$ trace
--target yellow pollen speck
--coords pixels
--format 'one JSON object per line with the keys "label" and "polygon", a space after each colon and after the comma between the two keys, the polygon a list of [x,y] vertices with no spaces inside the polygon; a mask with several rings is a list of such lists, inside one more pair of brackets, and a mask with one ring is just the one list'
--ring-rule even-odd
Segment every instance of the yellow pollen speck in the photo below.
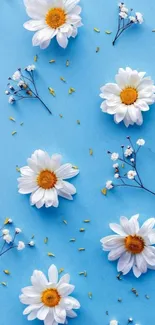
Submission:
{"label": "yellow pollen speck", "polygon": [[48,189],[53,188],[57,181],[57,177],[56,177],[55,173],[48,170],[45,170],[41,171],[37,178],[37,182],[39,186],[40,187],[47,190]]}
{"label": "yellow pollen speck", "polygon": [[60,301],[61,298],[57,290],[52,288],[50,289],[48,289],[42,292],[42,296],[41,299],[44,305],[50,307],[54,307],[58,305]]}
{"label": "yellow pollen speck", "polygon": [[143,238],[142,238],[139,236],[136,235],[132,236],[130,235],[125,238],[125,247],[127,251],[133,254],[139,254],[144,250],[145,244]]}
{"label": "yellow pollen speck", "polygon": [[46,19],[45,20],[47,25],[54,29],[56,29],[61,26],[66,22],[66,16],[65,11],[61,8],[53,8],[51,9],[50,9],[46,15]]}
{"label": "yellow pollen speck", "polygon": [[135,103],[138,97],[138,93],[136,89],[131,87],[126,87],[128,88],[123,89],[120,94],[120,96],[122,103],[126,105],[130,105],[134,104],[134,101]]}

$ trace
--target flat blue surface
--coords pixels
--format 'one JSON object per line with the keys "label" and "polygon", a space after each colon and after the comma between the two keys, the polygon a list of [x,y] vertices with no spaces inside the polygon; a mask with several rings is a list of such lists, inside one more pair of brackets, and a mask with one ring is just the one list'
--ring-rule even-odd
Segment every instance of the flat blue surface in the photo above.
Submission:
{"label": "flat blue surface", "polygon": [[[51,263],[55,263],[58,268],[62,267],[71,274],[72,283],[76,285],[74,296],[80,300],[82,306],[76,319],[70,320],[70,324],[79,325],[108,325],[111,319],[117,319],[120,325],[126,325],[129,317],[134,318],[134,324],[149,325],[154,325],[155,277],[155,272],[150,271],[138,280],[131,273],[118,282],[117,278],[116,264],[108,262],[106,252],[102,252],[99,239],[110,233],[108,222],[118,222],[120,215],[130,216],[137,213],[141,215],[140,222],[154,215],[155,207],[155,197],[140,190],[120,189],[104,197],[99,190],[104,187],[105,181],[112,178],[111,163],[105,152],[109,149],[117,151],[127,135],[131,135],[134,141],[141,137],[145,138],[146,145],[140,155],[139,167],[146,183],[149,187],[155,190],[155,175],[154,171],[155,153],[155,105],[151,106],[150,111],[144,114],[144,124],[140,127],[131,127],[127,130],[124,125],[115,125],[111,116],[101,113],[100,108],[99,88],[107,82],[113,82],[118,68],[127,66],[146,72],[155,80],[155,34],[151,32],[155,27],[154,17],[155,7],[154,0],[145,1],[139,0],[128,0],[126,4],[145,15],[145,23],[141,26],[135,26],[125,33],[112,48],[112,40],[116,32],[117,20],[117,0],[103,1],[81,0],[84,27],[79,29],[79,35],[75,40],[71,40],[67,49],[63,51],[54,40],[50,46],[45,52],[31,46],[32,33],[27,31],[21,26],[28,18],[26,14],[22,0],[1,0],[0,5],[1,16],[0,25],[0,37],[1,41],[0,60],[1,117],[0,122],[1,156],[0,160],[1,176],[0,216],[1,224],[6,216],[13,218],[15,225],[23,229],[24,235],[20,236],[27,242],[34,233],[37,246],[33,249],[26,248],[23,252],[11,251],[0,259],[0,281],[8,282],[8,287],[0,286],[0,325],[24,325],[28,324],[26,317],[22,315],[23,307],[18,298],[22,287],[29,285],[29,279],[34,269],[40,269],[46,272]],[[16,165],[24,166],[34,149],[44,149],[51,154],[57,152],[62,154],[65,162],[71,162],[80,167],[80,175],[71,181],[77,186],[77,194],[73,202],[61,199],[59,208],[44,209],[39,210],[29,205],[29,197],[17,194],[17,176]],[[8,77],[18,68],[33,63],[33,57],[38,54],[37,71],[37,83],[42,97],[53,112],[53,117],[49,115],[41,105],[33,100],[21,101],[19,105],[9,106],[4,92]],[[56,97],[51,96],[48,91],[49,86],[55,89]],[[77,274],[82,270],[87,270],[87,279]],[[135,297],[131,290],[132,286],[137,289],[140,297]],[[69,87],[74,87],[77,92],[69,96],[68,91]],[[51,258],[47,256],[47,251],[52,251],[57,257]],[[4,269],[10,269],[11,277],[2,273]],[[83,219],[91,219],[91,224],[83,224]],[[16,124],[8,120],[11,115],[16,119]],[[85,247],[86,252],[78,252],[78,247]],[[68,242],[71,237],[76,237],[76,243]],[[68,81],[65,85],[60,79],[61,75]],[[112,35],[106,35],[104,30],[112,30]],[[93,149],[95,155],[89,156],[89,148]],[[45,246],[44,241],[45,236],[49,237],[49,242]],[[43,323],[35,319],[32,324],[38,325]],[[94,32],[94,26],[101,30],[100,34]],[[81,227],[86,227],[85,233],[78,232]],[[56,59],[56,64],[49,64],[50,59]],[[92,301],[88,297],[88,292],[92,292],[93,296]],[[70,66],[66,68],[66,59],[70,59]],[[100,46],[100,52],[96,53],[96,46]],[[15,136],[10,135],[14,130],[18,131]],[[122,298],[122,303],[117,302],[117,298]],[[67,220],[67,225],[63,224],[63,219]],[[145,299],[146,294],[150,296],[149,300]],[[80,125],[76,125],[78,120],[82,121]],[[63,118],[59,118],[59,114],[63,114]],[[22,127],[19,122],[25,122]]]}

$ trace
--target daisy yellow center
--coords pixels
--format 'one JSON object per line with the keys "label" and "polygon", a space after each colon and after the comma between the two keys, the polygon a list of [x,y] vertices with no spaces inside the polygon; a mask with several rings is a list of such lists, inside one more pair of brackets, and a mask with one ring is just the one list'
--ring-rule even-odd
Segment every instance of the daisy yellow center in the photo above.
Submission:
{"label": "daisy yellow center", "polygon": [[37,178],[37,182],[39,186],[40,187],[44,189],[48,189],[53,188],[57,181],[57,177],[56,177],[55,173],[48,170],[45,170],[41,171]]}
{"label": "daisy yellow center", "polygon": [[122,103],[126,105],[130,105],[134,103],[134,101],[135,103],[138,97],[138,93],[136,89],[131,87],[126,87],[128,88],[123,89],[120,94],[120,96]]}
{"label": "daisy yellow center", "polygon": [[47,12],[45,20],[47,25],[54,29],[56,29],[61,26],[66,22],[66,15],[65,11],[61,8],[53,8],[51,9]]}
{"label": "daisy yellow center", "polygon": [[125,246],[127,250],[127,251],[133,254],[139,254],[143,251],[145,244],[143,238],[142,238],[139,236],[133,235],[135,236],[133,236],[130,235],[125,238]]}
{"label": "daisy yellow center", "polygon": [[43,304],[49,307],[53,307],[59,304],[61,298],[56,289],[48,289],[44,291],[43,290],[41,299],[43,303]]}

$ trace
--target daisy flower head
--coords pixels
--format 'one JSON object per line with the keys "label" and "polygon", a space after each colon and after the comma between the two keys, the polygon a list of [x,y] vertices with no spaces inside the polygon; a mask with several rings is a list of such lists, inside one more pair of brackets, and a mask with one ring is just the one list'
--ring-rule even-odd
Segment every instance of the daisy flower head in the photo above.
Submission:
{"label": "daisy flower head", "polygon": [[45,325],[55,325],[62,324],[66,323],[66,317],[74,318],[78,315],[72,309],[79,309],[80,305],[79,301],[71,296],[70,295],[74,290],[75,286],[70,284],[69,285],[70,279],[69,273],[62,276],[60,280],[58,280],[58,271],[55,265],[51,265],[48,271],[48,275],[49,281],[46,277],[41,271],[35,270],[31,276],[31,280],[32,286],[26,287],[22,289],[22,294],[20,298],[21,303],[28,305],[22,314],[28,315],[28,320],[32,320],[36,319],[43,320]]}
{"label": "daisy flower head", "polygon": [[33,46],[40,46],[41,49],[46,49],[49,45],[52,38],[56,37],[58,43],[61,47],[66,48],[68,44],[68,39],[71,37],[75,38],[78,32],[78,27],[82,26],[80,14],[81,12],[81,8],[78,4],[81,0],[46,0],[42,1],[38,0],[24,0],[25,8],[26,6],[26,11],[28,15],[31,19],[24,24],[24,27],[28,30],[36,32],[33,37],[32,42]]}
{"label": "daisy flower head", "polygon": [[100,97],[104,100],[101,105],[102,112],[112,115],[114,115],[114,120],[117,124],[123,121],[126,127],[135,123],[140,126],[143,122],[143,118],[142,113],[149,110],[149,106],[155,102],[155,88],[153,80],[149,77],[145,77],[145,72],[139,72],[128,67],[125,69],[120,68],[115,78],[116,83],[108,83],[101,88],[101,92]]}
{"label": "daisy flower head", "polygon": [[133,216],[129,219],[125,217],[120,217],[120,224],[110,223],[109,225],[111,230],[115,232],[115,235],[108,236],[101,239],[101,243],[104,251],[109,251],[108,259],[111,261],[118,260],[117,268],[118,272],[122,272],[125,276],[132,269],[135,276],[138,277],[142,274],[147,272],[147,269],[155,267],[155,247],[151,245],[155,244],[155,233],[153,229],[155,222],[155,218],[151,218],[147,220],[143,223],[142,227],[139,226],[139,220],[138,222],[139,214]]}
{"label": "daisy flower head", "polygon": [[58,154],[55,154],[50,157],[48,153],[42,150],[36,150],[28,160],[28,166],[20,168],[21,176],[18,180],[19,193],[24,194],[31,194],[30,199],[31,205],[34,205],[38,208],[42,208],[44,204],[46,208],[53,206],[54,208],[59,206],[58,195],[66,199],[70,200],[74,199],[72,197],[76,192],[76,188],[70,183],[66,180],[71,178],[75,176],[79,173],[78,169],[73,168],[72,164],[68,163],[64,164],[61,164],[62,156]]}

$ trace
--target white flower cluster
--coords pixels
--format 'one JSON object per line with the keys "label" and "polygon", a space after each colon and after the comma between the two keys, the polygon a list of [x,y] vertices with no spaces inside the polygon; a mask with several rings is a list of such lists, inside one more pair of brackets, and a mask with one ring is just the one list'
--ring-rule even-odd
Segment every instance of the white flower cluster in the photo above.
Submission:
{"label": "white flower cluster", "polygon": [[[137,175],[137,172],[135,164],[135,157],[140,148],[141,147],[145,144],[145,140],[141,138],[137,140],[136,143],[138,147],[135,151],[132,146],[127,146],[125,149],[123,145],[121,148],[123,149],[123,157],[121,158],[119,154],[120,153],[114,152],[112,153],[108,151],[108,155],[109,153],[112,161],[116,161],[118,160],[124,164],[126,163],[133,169],[128,170],[123,177],[120,174],[120,167],[119,163],[115,163],[113,164],[114,172],[114,178],[116,179],[120,179],[125,186],[124,179],[132,180],[136,180],[135,179]],[[105,188],[108,190],[110,190],[114,188],[115,186],[112,180],[108,180],[106,183]],[[130,138],[131,137],[127,137],[128,141]],[[129,160],[127,159],[130,159],[130,163],[128,162]]]}
{"label": "white flower cluster", "polygon": [[[5,241],[3,242],[9,245],[8,246],[7,248],[4,244],[3,248],[0,253],[0,256],[7,252],[9,250],[15,248],[20,251],[24,249],[26,247],[26,244],[22,241],[15,242],[16,238],[16,236],[23,232],[22,231],[20,228],[16,227],[15,227],[13,236],[10,234],[10,230],[8,228],[4,228],[4,226],[1,229],[1,233],[0,238]],[[9,218],[4,224],[5,225],[7,225],[12,224],[13,220]],[[35,244],[33,240],[31,240],[27,245],[33,247]]]}
{"label": "white flower cluster", "polygon": [[[143,16],[140,12],[136,12],[135,15],[135,16],[129,14],[129,10],[124,3],[119,3],[119,11],[120,9],[119,16],[123,19],[130,19],[128,20],[132,23],[138,24],[136,23],[141,24],[144,22]],[[132,13],[132,10],[131,11]]]}

